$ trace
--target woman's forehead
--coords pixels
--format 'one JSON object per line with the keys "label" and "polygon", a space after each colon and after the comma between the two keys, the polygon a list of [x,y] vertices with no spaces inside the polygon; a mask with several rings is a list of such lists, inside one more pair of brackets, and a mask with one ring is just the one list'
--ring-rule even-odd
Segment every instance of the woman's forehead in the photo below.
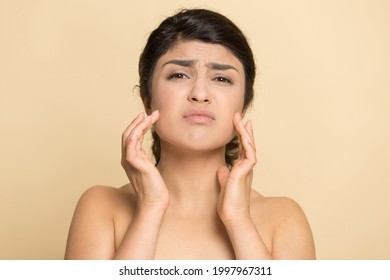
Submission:
{"label": "woman's forehead", "polygon": [[227,48],[223,45],[219,44],[208,43],[197,40],[192,40],[188,41],[181,41],[175,44],[163,55],[162,55],[158,61],[158,63],[163,64],[170,60],[178,60],[187,61],[193,63],[203,62],[207,64],[216,64],[237,66],[233,68],[243,68],[242,64],[238,58]]}

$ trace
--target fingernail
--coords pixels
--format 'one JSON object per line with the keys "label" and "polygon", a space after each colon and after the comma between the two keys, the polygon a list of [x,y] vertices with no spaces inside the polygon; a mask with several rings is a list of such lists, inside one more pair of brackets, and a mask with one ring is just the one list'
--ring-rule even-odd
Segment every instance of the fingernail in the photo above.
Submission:
{"label": "fingernail", "polygon": [[143,112],[141,113],[136,117],[139,118],[142,116],[145,116],[145,113]]}

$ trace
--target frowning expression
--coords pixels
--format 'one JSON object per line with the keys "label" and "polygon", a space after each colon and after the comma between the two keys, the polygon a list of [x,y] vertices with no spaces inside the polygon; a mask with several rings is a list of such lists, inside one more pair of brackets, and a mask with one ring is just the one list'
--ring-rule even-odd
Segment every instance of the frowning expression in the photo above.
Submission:
{"label": "frowning expression", "polygon": [[152,79],[152,97],[150,106],[152,111],[156,109],[160,110],[160,120],[154,125],[162,143],[177,145],[190,149],[212,149],[224,147],[234,135],[233,118],[234,113],[243,111],[245,84],[245,74],[241,62],[227,49],[223,45],[205,43],[198,41],[185,41],[176,45],[159,59],[155,67]]}

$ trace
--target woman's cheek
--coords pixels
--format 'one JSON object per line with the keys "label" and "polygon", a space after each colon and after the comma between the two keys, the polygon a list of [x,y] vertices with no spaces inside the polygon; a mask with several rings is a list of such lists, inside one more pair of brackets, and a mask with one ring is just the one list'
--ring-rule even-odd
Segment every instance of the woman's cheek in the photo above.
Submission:
{"label": "woman's cheek", "polygon": [[233,123],[229,126],[229,130],[226,131],[230,131],[230,136],[229,134],[230,140],[228,141],[229,143],[234,136],[235,136],[236,132],[235,128],[234,127]]}
{"label": "woman's cheek", "polygon": [[168,137],[170,133],[170,129],[172,130],[172,126],[171,128],[169,128],[169,121],[166,119],[163,111],[161,112],[160,110],[160,115],[159,119],[154,125],[154,129],[161,139],[166,139],[167,135]]}

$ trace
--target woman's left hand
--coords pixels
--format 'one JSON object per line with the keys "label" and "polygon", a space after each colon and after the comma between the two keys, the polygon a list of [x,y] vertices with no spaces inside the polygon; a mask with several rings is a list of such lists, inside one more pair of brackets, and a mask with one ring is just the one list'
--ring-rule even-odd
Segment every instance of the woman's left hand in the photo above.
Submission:
{"label": "woman's left hand", "polygon": [[230,170],[225,166],[219,168],[218,173],[218,179],[220,184],[221,190],[218,201],[217,209],[221,220],[225,223],[234,223],[243,219],[250,219],[250,211],[249,206],[253,175],[253,169],[257,161],[256,156],[256,150],[253,133],[253,127],[251,121],[248,121],[244,124],[240,113],[235,113],[233,120],[234,125],[240,140],[239,157],[235,162],[231,170]]}

